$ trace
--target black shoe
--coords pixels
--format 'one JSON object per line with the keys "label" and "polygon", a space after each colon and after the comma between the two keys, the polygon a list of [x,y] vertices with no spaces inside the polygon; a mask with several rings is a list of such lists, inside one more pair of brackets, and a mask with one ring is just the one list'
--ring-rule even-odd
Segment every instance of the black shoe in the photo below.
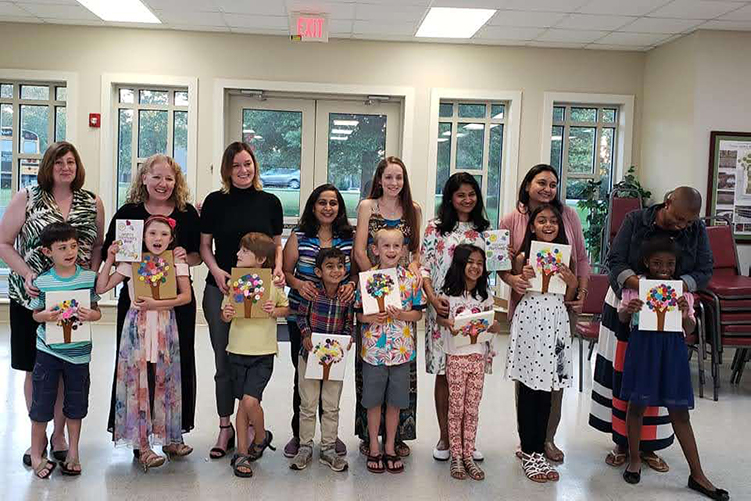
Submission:
{"label": "black shoe", "polygon": [[623,477],[626,482],[630,484],[638,484],[640,481],[641,471],[641,467],[638,472],[630,472],[627,467],[623,472]]}
{"label": "black shoe", "polygon": [[706,488],[694,480],[692,476],[689,476],[688,483],[689,488],[703,494],[711,499],[721,501],[728,501],[730,498],[729,494],[726,490],[717,488],[714,490],[710,490]]}

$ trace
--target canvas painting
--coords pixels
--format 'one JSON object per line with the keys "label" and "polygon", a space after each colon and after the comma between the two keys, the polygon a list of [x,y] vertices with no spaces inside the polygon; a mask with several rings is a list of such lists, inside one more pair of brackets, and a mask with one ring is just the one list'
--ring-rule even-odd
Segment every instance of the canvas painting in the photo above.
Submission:
{"label": "canvas painting", "polygon": [[91,327],[90,322],[82,322],[78,316],[79,307],[90,308],[91,290],[85,289],[72,291],[55,291],[46,293],[45,302],[48,307],[54,305],[55,310],[60,310],[61,314],[56,322],[45,322],[45,337],[47,345],[91,341]]}
{"label": "canvas painting", "polygon": [[479,344],[492,340],[495,334],[488,332],[494,321],[494,310],[484,312],[461,314],[454,318],[454,327],[459,333],[450,337],[450,342],[456,348],[471,345]]}
{"label": "canvas painting", "polygon": [[391,269],[365,271],[359,274],[363,313],[367,315],[384,312],[389,305],[402,309],[401,299],[398,276],[396,268],[390,268]]}
{"label": "canvas painting", "polygon": [[505,271],[511,269],[511,261],[508,253],[508,249],[510,241],[510,232],[507,230],[493,230],[483,232],[485,243],[486,265],[488,271]]}
{"label": "canvas painting", "polygon": [[305,375],[305,379],[340,381],[344,380],[349,352],[347,349],[351,340],[350,336],[335,335],[318,333],[313,332],[312,337],[313,350],[309,352]]}
{"label": "canvas painting", "polygon": [[235,318],[268,318],[269,316],[263,309],[263,304],[271,298],[271,287],[274,287],[272,280],[271,270],[266,268],[233,268],[231,273],[230,290],[230,298],[235,309]]}
{"label": "canvas painting", "polygon": [[559,267],[563,264],[569,265],[571,256],[571,246],[567,245],[537,241],[532,241],[531,245],[529,261],[530,265],[534,268],[535,276],[531,281],[531,286],[529,290],[545,293],[565,294],[567,286],[559,273]]}
{"label": "canvas painting", "polygon": [[134,285],[134,293],[136,297],[150,297],[157,300],[164,299],[173,299],[177,297],[177,282],[175,272],[174,259],[173,252],[169,250],[157,255],[147,252],[144,253],[141,261],[132,263],[132,273]]}
{"label": "canvas painting", "polygon": [[668,281],[641,279],[639,283],[639,298],[645,303],[639,314],[639,329],[651,331],[682,332],[682,315],[678,308],[677,302],[683,293],[683,282],[679,280],[672,280]]}
{"label": "canvas painting", "polygon": [[143,232],[144,220],[120,219],[116,221],[116,242],[120,246],[116,256],[116,262],[140,262],[142,258],[142,250]]}

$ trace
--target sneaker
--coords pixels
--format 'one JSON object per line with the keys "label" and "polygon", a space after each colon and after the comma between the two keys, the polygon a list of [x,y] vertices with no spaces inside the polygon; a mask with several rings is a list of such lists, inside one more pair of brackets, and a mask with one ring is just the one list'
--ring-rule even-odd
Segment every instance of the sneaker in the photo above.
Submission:
{"label": "sneaker", "polygon": [[338,437],[336,440],[334,449],[335,449],[337,455],[342,456],[342,457],[347,455],[347,449],[346,444],[344,444]]}
{"label": "sneaker", "polygon": [[303,445],[299,447],[299,450],[290,463],[290,469],[295,470],[303,470],[311,463],[313,450],[312,451],[312,447]]}
{"label": "sneaker", "polygon": [[473,452],[472,457],[475,462],[481,462],[484,460],[484,456],[479,450],[475,449]]}
{"label": "sneaker", "polygon": [[297,454],[300,447],[300,441],[298,437],[294,437],[285,445],[283,453],[285,457],[290,458],[294,458]]}
{"label": "sneaker", "polygon": [[[433,452],[433,459],[440,461],[448,461],[450,458],[450,450],[444,442],[441,441],[434,447]],[[446,449],[438,448],[441,446],[446,446]]]}
{"label": "sneaker", "polygon": [[340,457],[334,449],[329,449],[327,450],[322,450],[320,455],[319,462],[328,466],[335,472],[340,472],[346,470],[348,467],[348,462],[344,458]]}

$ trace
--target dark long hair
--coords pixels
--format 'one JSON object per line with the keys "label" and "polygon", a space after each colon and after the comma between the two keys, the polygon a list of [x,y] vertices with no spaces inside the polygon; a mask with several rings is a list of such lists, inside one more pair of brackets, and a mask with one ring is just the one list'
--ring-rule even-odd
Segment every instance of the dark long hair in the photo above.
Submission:
{"label": "dark long hair", "polygon": [[477,181],[473,176],[465,172],[457,172],[450,177],[444,185],[442,201],[439,210],[439,217],[440,221],[437,227],[439,234],[444,235],[454,230],[459,222],[458,215],[452,201],[453,196],[463,184],[469,185],[475,192],[478,201],[470,214],[470,219],[477,231],[480,232],[485,231],[490,225],[486,215],[481,190]]}
{"label": "dark long hair", "polygon": [[554,204],[543,204],[535,209],[531,214],[528,221],[525,236],[522,244],[518,252],[524,252],[527,259],[530,259],[529,252],[530,254],[531,242],[534,240],[538,240],[533,230],[535,217],[545,210],[550,210],[558,218],[558,234],[552,243],[564,244],[568,244],[563,220],[561,212]]}
{"label": "dark long hair", "polygon": [[477,246],[469,244],[461,244],[456,246],[451,264],[447,272],[442,290],[443,293],[449,296],[460,296],[467,290],[466,283],[465,272],[468,261],[473,252],[478,252],[481,254],[483,263],[483,272],[477,281],[476,286],[470,293],[473,297],[478,298],[478,294],[484,301],[489,297],[488,292],[488,274],[486,266],[486,261],[485,252]]}
{"label": "dark long hair", "polygon": [[662,236],[657,236],[643,242],[640,251],[640,263],[638,269],[639,272],[648,273],[648,269],[647,262],[652,255],[659,253],[669,253],[676,257],[676,269],[677,271],[680,260],[680,252],[674,240],[667,236]]}
{"label": "dark long hair", "polygon": [[[517,206],[521,212],[528,212],[528,209],[530,198],[528,190],[534,178],[542,172],[549,172],[553,173],[558,184],[560,184],[560,179],[557,170],[550,165],[546,164],[538,164],[530,169],[525,176],[520,186],[517,203]],[[556,195],[549,203],[557,208],[559,212],[563,212],[563,207],[559,197],[560,190],[556,189]]]}
{"label": "dark long hair", "polygon": [[308,238],[312,238],[317,235],[320,225],[314,213],[315,205],[323,192],[332,191],[335,193],[339,205],[337,215],[332,224],[332,236],[347,239],[352,237],[353,233],[353,229],[348,220],[344,200],[339,190],[332,184],[326,183],[315,188],[308,198],[298,224],[298,228],[305,233]]}
{"label": "dark long hair", "polygon": [[383,194],[383,188],[381,180],[386,167],[390,164],[401,166],[403,177],[403,187],[399,196],[404,219],[407,225],[411,230],[411,237],[409,243],[409,250],[414,251],[418,248],[420,240],[418,233],[418,226],[417,215],[411,193],[407,170],[405,165],[401,159],[395,156],[390,156],[381,160],[377,165],[374,174],[370,192],[368,199],[379,199]]}

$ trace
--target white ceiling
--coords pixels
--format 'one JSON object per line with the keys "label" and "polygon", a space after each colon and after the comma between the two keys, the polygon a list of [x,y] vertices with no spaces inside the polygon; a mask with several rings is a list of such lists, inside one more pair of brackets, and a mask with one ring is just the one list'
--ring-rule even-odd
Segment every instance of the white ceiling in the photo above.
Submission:
{"label": "white ceiling", "polygon": [[[709,29],[751,31],[751,0],[323,0],[142,0],[164,24],[158,25],[136,25],[146,28],[264,34],[288,36],[288,12],[327,12],[330,22],[329,32],[331,38],[408,41],[427,41],[481,44],[645,51],[700,28]],[[0,0],[0,21],[105,26],[132,26],[134,25],[103,22],[75,0]],[[418,39],[413,36],[430,6],[435,7],[477,7],[499,9],[492,19],[471,40],[439,39]]]}

